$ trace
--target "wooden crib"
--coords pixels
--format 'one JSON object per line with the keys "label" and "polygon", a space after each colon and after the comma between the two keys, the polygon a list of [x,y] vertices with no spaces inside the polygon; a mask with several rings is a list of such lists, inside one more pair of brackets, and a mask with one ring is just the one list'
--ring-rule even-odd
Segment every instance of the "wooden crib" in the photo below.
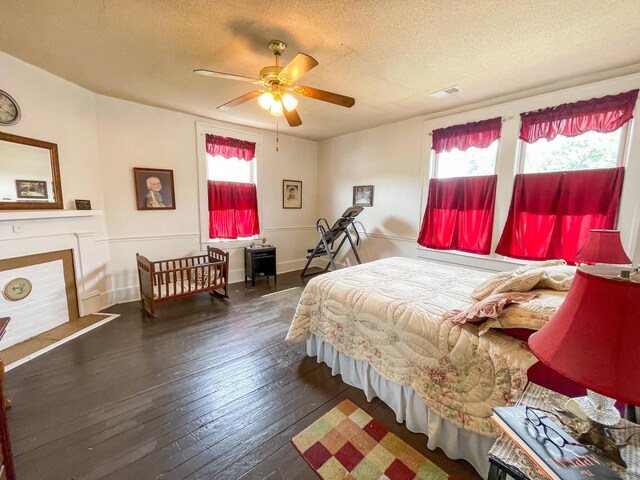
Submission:
{"label": "wooden crib", "polygon": [[136,254],[142,309],[150,315],[156,317],[156,304],[204,292],[228,298],[228,253],[220,249],[208,246],[207,254],[180,258],[157,261],[151,261],[140,254]]}

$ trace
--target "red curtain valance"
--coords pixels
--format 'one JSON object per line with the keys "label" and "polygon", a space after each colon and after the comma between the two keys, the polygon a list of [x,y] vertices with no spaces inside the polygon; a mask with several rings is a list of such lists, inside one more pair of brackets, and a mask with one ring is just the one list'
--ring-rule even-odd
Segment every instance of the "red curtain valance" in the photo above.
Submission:
{"label": "red curtain valance", "polygon": [[466,177],[439,179],[430,179],[429,187],[428,202],[418,240],[419,244],[425,247],[437,249],[456,250],[480,254],[490,254],[493,223],[497,175],[486,176]]}
{"label": "red curtain valance", "polygon": [[209,181],[208,186],[209,212],[209,238],[234,239],[253,236],[260,234],[258,214],[257,193],[255,184],[229,182]]}
{"label": "red curtain valance", "polygon": [[574,257],[592,229],[614,229],[624,177],[624,166],[619,168],[533,174],[516,174],[512,199],[507,219],[496,253],[511,257],[530,260],[563,259],[570,263],[575,263]]}
{"label": "red curtain valance", "polygon": [[249,161],[251,161],[255,156],[255,143],[228,137],[206,134],[206,151],[211,155],[220,155],[227,159],[235,157]]}
{"label": "red curtain valance", "polygon": [[528,143],[532,143],[541,138],[551,140],[558,135],[575,136],[588,131],[609,132],[615,131],[631,119],[638,95],[639,89],[628,92],[562,105],[521,114],[521,123],[520,138]]}
{"label": "red curtain valance", "polygon": [[459,125],[455,125],[447,128],[437,129],[432,132],[432,149],[437,153],[444,151],[450,151],[454,148],[464,151],[471,147],[485,148],[499,138],[502,122],[501,118],[494,118],[492,119]]}

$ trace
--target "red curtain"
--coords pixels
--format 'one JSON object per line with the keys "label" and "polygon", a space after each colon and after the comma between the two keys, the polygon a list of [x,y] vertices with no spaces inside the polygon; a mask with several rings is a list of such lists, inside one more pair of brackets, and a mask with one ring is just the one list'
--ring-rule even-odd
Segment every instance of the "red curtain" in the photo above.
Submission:
{"label": "red curtain", "polygon": [[432,132],[432,149],[437,153],[444,151],[450,151],[454,148],[464,151],[471,147],[485,148],[499,138],[502,122],[501,118],[494,118],[492,119],[453,126],[441,129],[437,129]]}
{"label": "red curtain", "polygon": [[255,143],[228,137],[206,134],[206,151],[211,155],[220,155],[228,159],[234,157],[248,161],[251,161],[255,156]]}
{"label": "red curtain", "polygon": [[633,117],[633,112],[639,90],[637,89],[629,92],[562,105],[521,114],[521,123],[520,138],[526,142],[532,143],[541,138],[552,139],[558,135],[575,136],[588,131],[611,132],[618,129]]}
{"label": "red curtain", "polygon": [[208,181],[208,186],[210,238],[234,239],[256,235],[260,234],[259,225],[256,184],[212,181]]}
{"label": "red curtain", "polygon": [[491,245],[497,175],[486,176],[466,177],[439,179],[430,179],[428,201],[418,242],[422,246],[435,249],[457,250],[480,254],[489,254]]}
{"label": "red curtain", "polygon": [[574,263],[574,256],[585,242],[590,229],[614,229],[624,177],[624,166],[619,168],[534,174],[516,174],[512,199],[505,227],[495,253],[511,257],[530,260],[563,259],[570,263]]}

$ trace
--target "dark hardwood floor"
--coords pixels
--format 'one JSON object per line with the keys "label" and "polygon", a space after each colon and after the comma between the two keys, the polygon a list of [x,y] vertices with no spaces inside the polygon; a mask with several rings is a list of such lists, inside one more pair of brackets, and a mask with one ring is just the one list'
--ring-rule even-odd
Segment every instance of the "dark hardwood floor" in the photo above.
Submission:
{"label": "dark hardwood floor", "polygon": [[122,316],[13,370],[6,374],[6,394],[14,403],[8,414],[18,480],[100,479],[274,479],[318,478],[290,443],[291,438],[344,399],[350,399],[458,480],[480,479],[467,462],[450,460],[440,451],[428,452],[424,435],[413,434],[396,422],[392,411],[376,399],[370,404],[360,390],[345,385],[339,377],[332,377],[329,367],[305,356],[305,346],[288,344],[284,339],[303,285],[297,272],[279,275],[277,287],[261,278],[256,287],[232,284],[228,301],[213,299],[205,294],[159,305],[159,317],[153,321],[142,316],[137,302],[120,305],[107,309]]}

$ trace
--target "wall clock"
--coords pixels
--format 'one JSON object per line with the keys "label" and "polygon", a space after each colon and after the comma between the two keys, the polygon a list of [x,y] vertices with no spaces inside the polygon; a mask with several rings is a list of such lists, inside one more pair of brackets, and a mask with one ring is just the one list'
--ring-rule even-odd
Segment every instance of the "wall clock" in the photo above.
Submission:
{"label": "wall clock", "polygon": [[7,93],[0,89],[0,125],[11,125],[16,124],[20,120],[21,114],[20,108],[14,98]]}
{"label": "wall clock", "polygon": [[14,278],[8,282],[5,286],[3,290],[3,294],[6,299],[12,301],[17,301],[21,300],[25,298],[31,293],[32,289],[32,283],[28,279],[24,278]]}

